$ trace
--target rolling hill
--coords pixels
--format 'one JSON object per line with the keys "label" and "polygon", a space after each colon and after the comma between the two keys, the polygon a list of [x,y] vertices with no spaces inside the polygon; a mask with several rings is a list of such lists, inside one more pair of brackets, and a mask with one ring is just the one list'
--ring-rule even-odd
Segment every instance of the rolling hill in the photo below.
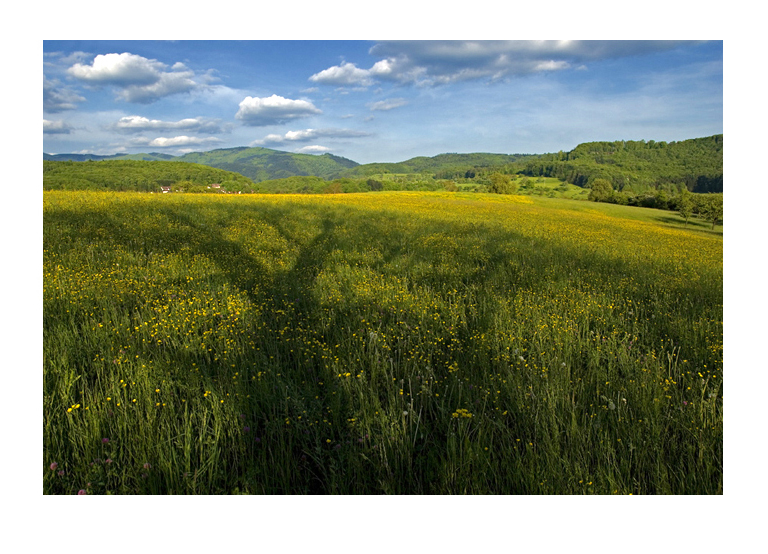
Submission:
{"label": "rolling hill", "polygon": [[236,147],[202,152],[194,152],[178,156],[158,153],[122,154],[103,156],[88,154],[44,154],[43,159],[47,161],[87,161],[120,160],[165,161],[195,163],[238,173],[255,182],[297,176],[315,176],[325,179],[332,179],[338,177],[348,170],[359,165],[354,161],[330,154],[317,155],[292,153],[259,147]]}
{"label": "rolling hill", "polygon": [[349,169],[357,166],[357,162],[329,154],[316,155],[292,153],[259,147],[239,147],[235,148],[219,149],[206,152],[195,152],[186,154],[177,158],[178,161],[197,163],[239,173],[257,182],[272,179],[284,178],[294,176],[314,176],[326,179],[336,178]]}
{"label": "rolling hill", "polygon": [[68,161],[43,160],[43,190],[98,190],[160,192],[160,186],[169,186],[187,191],[205,191],[214,183],[222,185],[226,190],[251,190],[255,184],[249,179],[237,173],[199,164],[170,161],[152,161],[122,159],[95,160],[82,162]]}
{"label": "rolling hill", "polygon": [[325,180],[344,178],[363,178],[385,174],[420,174],[426,178],[454,180],[464,182],[485,178],[493,172],[555,178],[587,189],[596,178],[608,179],[616,190],[637,193],[651,189],[667,188],[677,190],[683,187],[695,192],[723,192],[723,134],[677,142],[636,141],[590,142],[580,144],[568,152],[540,154],[448,153],[430,157],[420,156],[396,163],[370,163],[361,165],[354,161],[327,153],[320,155],[292,153],[260,147],[239,147],[188,153],[180,156],[158,153],[104,156],[85,154],[44,154],[44,159],[53,161],[122,160],[185,162],[208,166],[239,174],[256,183],[294,177],[315,177]]}

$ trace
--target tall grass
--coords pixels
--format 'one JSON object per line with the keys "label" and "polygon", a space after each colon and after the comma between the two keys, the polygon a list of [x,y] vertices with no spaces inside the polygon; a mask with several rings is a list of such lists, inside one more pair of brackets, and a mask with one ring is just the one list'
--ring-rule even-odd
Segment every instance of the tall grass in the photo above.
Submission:
{"label": "tall grass", "polygon": [[372,193],[363,195],[210,197],[100,193],[48,192],[44,196],[44,492],[51,493],[279,494],[283,493],[720,494],[723,486],[722,327],[722,235],[676,228],[674,224],[621,217],[631,208],[478,194]]}

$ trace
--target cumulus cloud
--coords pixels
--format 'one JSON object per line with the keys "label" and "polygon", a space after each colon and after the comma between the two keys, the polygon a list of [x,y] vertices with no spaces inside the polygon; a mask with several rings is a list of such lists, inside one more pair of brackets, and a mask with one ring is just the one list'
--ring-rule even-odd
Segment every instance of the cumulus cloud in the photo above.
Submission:
{"label": "cumulus cloud", "polygon": [[371,111],[386,111],[400,107],[404,106],[408,103],[406,99],[402,98],[393,98],[375,102],[367,105]]}
{"label": "cumulus cloud", "polygon": [[322,153],[329,152],[331,149],[327,147],[318,145],[313,145],[309,146],[305,146],[295,151],[301,153]]}
{"label": "cumulus cloud", "polygon": [[144,86],[132,85],[124,89],[119,93],[118,97],[130,102],[137,103],[150,103],[160,98],[174,94],[192,91],[199,86],[192,78],[194,72],[185,72],[183,73],[166,73],[162,74],[159,80],[153,84]]}
{"label": "cumulus cloud", "polygon": [[72,131],[72,127],[62,120],[58,120],[54,121],[43,119],[43,134],[68,134]]}
{"label": "cumulus cloud", "polygon": [[141,116],[133,115],[120,118],[111,128],[120,132],[131,133],[135,133],[151,131],[186,131],[206,133],[223,133],[224,129],[220,121],[201,117],[191,118],[187,118],[177,121],[166,121],[150,119]]}
{"label": "cumulus cloud", "polygon": [[373,83],[370,70],[362,69],[351,63],[344,62],[340,65],[331,67],[311,76],[308,80],[322,84],[340,86],[368,86]]}
{"label": "cumulus cloud", "polygon": [[382,58],[369,69],[358,68],[355,64],[346,62],[311,75],[310,80],[322,84],[341,86],[369,86],[378,81],[388,80],[404,84],[430,86],[477,79],[496,80],[511,76],[524,75],[546,71],[559,71],[575,67],[582,70],[585,63],[603,59],[623,57],[672,49],[682,44],[682,41],[387,41],[376,43],[368,53]]}
{"label": "cumulus cloud", "polygon": [[126,52],[119,54],[112,53],[104,55],[97,55],[90,65],[79,63],[74,64],[68,71],[70,75],[81,80],[97,84],[128,85],[146,85],[154,83],[159,79],[165,64]]}
{"label": "cumulus cloud", "polygon": [[43,102],[44,111],[50,113],[56,113],[67,110],[72,110],[77,108],[77,103],[85,101],[85,98],[67,88],[62,86],[60,82],[56,80],[49,80],[44,77]]}
{"label": "cumulus cloud", "polygon": [[273,94],[272,96],[263,98],[247,96],[239,105],[239,109],[235,116],[246,125],[253,126],[262,126],[285,123],[289,121],[323,113],[308,100],[297,100],[289,99]]}
{"label": "cumulus cloud", "polygon": [[169,70],[167,65],[156,60],[125,52],[120,54],[113,53],[96,56],[90,64],[76,63],[66,71],[69,75],[85,83],[101,86],[113,86],[118,89],[117,97],[129,102],[148,103],[169,95],[191,91],[204,85],[197,82],[195,72],[189,69],[182,62],[176,62]]}
{"label": "cumulus cloud", "polygon": [[139,137],[131,141],[132,146],[146,146],[162,148],[185,146],[199,146],[222,142],[221,140],[215,137],[200,138],[192,136],[181,135],[173,137],[158,137],[153,139],[149,139],[145,137]]}
{"label": "cumulus cloud", "polygon": [[294,131],[289,131],[283,135],[275,134],[269,134],[262,139],[253,142],[252,145],[257,146],[276,145],[293,142],[307,142],[321,138],[357,138],[371,136],[370,133],[348,129],[309,129]]}
{"label": "cumulus cloud", "polygon": [[353,63],[344,62],[340,65],[331,67],[313,75],[309,79],[310,81],[325,85],[367,87],[373,84],[376,77],[384,77],[393,72],[390,60],[382,60],[373,65],[370,69],[365,69],[359,68]]}

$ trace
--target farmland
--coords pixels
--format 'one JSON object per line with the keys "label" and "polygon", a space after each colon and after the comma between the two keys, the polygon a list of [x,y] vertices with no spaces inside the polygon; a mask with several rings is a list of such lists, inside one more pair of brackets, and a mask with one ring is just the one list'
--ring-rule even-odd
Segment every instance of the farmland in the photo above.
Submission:
{"label": "farmland", "polygon": [[219,196],[47,190],[44,194],[44,431],[44,492],[50,494],[310,494],[495,494],[721,494],[723,485],[723,228],[684,222],[674,212],[544,197],[455,192],[371,192],[364,194]]}

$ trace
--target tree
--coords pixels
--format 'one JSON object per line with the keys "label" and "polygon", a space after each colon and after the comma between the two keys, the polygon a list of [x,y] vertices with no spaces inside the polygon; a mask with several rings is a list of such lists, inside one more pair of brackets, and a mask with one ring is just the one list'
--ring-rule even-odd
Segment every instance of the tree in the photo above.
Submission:
{"label": "tree", "polygon": [[685,225],[687,225],[689,219],[693,213],[694,207],[694,203],[691,194],[687,189],[683,189],[678,199],[677,204],[677,210],[681,216],[685,221]]}
{"label": "tree", "polygon": [[588,199],[597,202],[604,202],[609,200],[613,193],[613,188],[610,182],[606,179],[598,178],[593,181],[590,193]]}
{"label": "tree", "polygon": [[723,198],[722,194],[713,194],[707,196],[704,200],[701,210],[702,215],[704,216],[705,220],[712,223],[712,229],[714,229],[716,223],[723,219]]}
{"label": "tree", "polygon": [[512,183],[510,177],[507,175],[496,172],[490,175],[491,184],[489,186],[489,192],[499,194],[513,194],[518,191],[516,185]]}
{"label": "tree", "polygon": [[382,191],[384,187],[382,182],[371,178],[366,182],[371,191]]}

